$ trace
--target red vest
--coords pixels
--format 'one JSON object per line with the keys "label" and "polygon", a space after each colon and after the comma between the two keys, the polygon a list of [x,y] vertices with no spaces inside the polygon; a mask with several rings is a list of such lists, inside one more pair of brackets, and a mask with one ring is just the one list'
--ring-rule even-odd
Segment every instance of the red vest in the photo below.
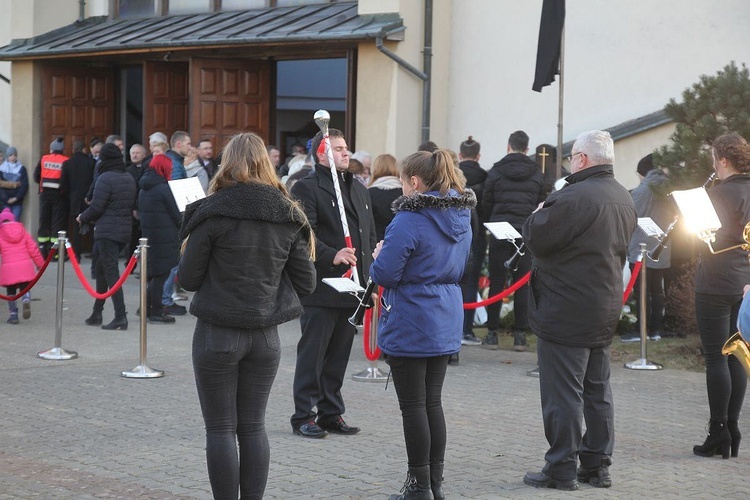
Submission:
{"label": "red vest", "polygon": [[50,153],[50,154],[43,156],[40,161],[41,165],[41,174],[40,191],[45,188],[52,189],[59,189],[60,185],[60,180],[62,172],[62,163],[68,159],[68,157],[59,153]]}

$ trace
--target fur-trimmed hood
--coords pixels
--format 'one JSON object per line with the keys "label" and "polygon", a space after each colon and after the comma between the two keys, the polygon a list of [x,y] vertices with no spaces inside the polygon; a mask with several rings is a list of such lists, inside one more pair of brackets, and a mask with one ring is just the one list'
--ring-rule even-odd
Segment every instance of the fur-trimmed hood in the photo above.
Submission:
{"label": "fur-trimmed hood", "polygon": [[397,213],[401,211],[418,212],[434,221],[438,228],[448,237],[457,241],[467,230],[471,230],[470,225],[465,224],[463,219],[470,216],[471,209],[475,208],[477,203],[475,193],[467,188],[462,195],[452,189],[443,197],[436,191],[406,195],[397,198],[392,205],[392,210]]}
{"label": "fur-trimmed hood", "polygon": [[245,183],[222,189],[205,198],[190,204],[186,207],[180,231],[180,238],[185,239],[194,228],[203,221],[214,216],[219,216],[247,220],[258,220],[275,223],[293,223],[299,225],[309,242],[311,230],[309,223],[301,211],[292,209],[291,201],[287,198],[277,189],[271,186],[255,183]]}

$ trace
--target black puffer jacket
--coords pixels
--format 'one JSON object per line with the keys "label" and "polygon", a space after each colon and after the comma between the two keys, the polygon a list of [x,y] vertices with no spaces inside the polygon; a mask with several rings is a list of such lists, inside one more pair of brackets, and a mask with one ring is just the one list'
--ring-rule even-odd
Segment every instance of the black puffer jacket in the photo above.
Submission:
{"label": "black puffer jacket", "polygon": [[302,212],[292,211],[289,200],[278,190],[270,186],[250,183],[222,189],[204,199],[188,205],[183,220],[180,237],[189,237],[179,264],[178,273],[181,285],[187,290],[197,291],[190,305],[190,312],[195,316],[210,323],[239,328],[252,329],[277,325],[300,316],[304,312],[298,296],[311,294],[316,287],[316,273],[308,248],[311,230]]}
{"label": "black puffer jacket", "polygon": [[179,261],[180,242],[178,229],[182,218],[166,179],[158,174],[154,169],[149,168],[140,176],[140,191],[138,197],[138,207],[142,236],[148,239],[148,274],[153,275],[160,275],[168,273]]}
{"label": "black puffer jacket", "polygon": [[529,324],[534,334],[548,341],[574,347],[598,348],[609,345],[614,335],[622,307],[623,288],[622,273],[631,236],[636,227],[637,216],[632,198],[626,189],[615,180],[612,165],[598,165],[578,172],[567,177],[568,185],[548,197],[543,208],[531,215],[523,226],[523,240],[533,255],[532,273],[530,284]]}
{"label": "black puffer jacket", "polygon": [[481,167],[479,163],[473,160],[464,160],[459,163],[459,168],[467,179],[466,187],[470,188],[475,194],[477,201],[476,210],[481,220],[484,220],[485,215],[483,211],[482,203],[484,186],[489,173]]}
{"label": "black puffer jacket", "polygon": [[520,231],[526,219],[545,198],[544,181],[541,171],[534,161],[522,153],[510,153],[492,167],[485,182],[480,213],[490,222],[509,222],[516,230]]}
{"label": "black puffer jacket", "polygon": [[91,205],[80,215],[81,223],[95,223],[94,239],[107,239],[121,243],[126,243],[130,241],[132,226],[132,213],[134,206],[136,187],[132,176],[126,172],[123,160],[119,158],[102,160],[100,164],[100,173],[95,183]]}

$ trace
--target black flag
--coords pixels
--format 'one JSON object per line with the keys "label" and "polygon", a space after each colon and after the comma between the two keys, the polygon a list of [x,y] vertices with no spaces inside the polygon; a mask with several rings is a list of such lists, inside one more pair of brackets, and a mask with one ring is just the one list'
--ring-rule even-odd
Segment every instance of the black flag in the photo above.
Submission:
{"label": "black flag", "polygon": [[540,25],[535,77],[532,89],[540,93],[542,88],[552,83],[555,79],[555,75],[559,73],[559,64],[563,29],[565,17],[565,0],[543,0],[543,4]]}

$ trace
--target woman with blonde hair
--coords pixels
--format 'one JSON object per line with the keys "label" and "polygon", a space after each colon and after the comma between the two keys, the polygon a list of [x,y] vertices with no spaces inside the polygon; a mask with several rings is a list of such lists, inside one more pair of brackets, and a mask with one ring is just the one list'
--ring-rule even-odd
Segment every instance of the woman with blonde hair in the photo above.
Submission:
{"label": "woman with blonde hair", "polygon": [[197,388],[206,429],[207,466],[214,499],[237,499],[238,491],[243,499],[262,498],[268,477],[270,449],[264,423],[267,401],[280,361],[280,344],[277,325],[300,316],[304,312],[298,296],[311,294],[317,285],[314,264],[314,237],[305,214],[278,180],[262,139],[254,133],[242,133],[233,137],[223,151],[221,167],[212,179],[207,197],[186,207],[180,237],[187,238],[179,268],[180,283],[186,290],[196,291],[189,310],[197,319],[193,340],[193,362]]}
{"label": "woman with blonde hair", "polygon": [[372,165],[372,171],[368,189],[370,194],[376,233],[378,242],[384,238],[385,230],[388,225],[393,219],[395,215],[391,207],[393,201],[403,194],[401,182],[398,176],[397,163],[397,159],[393,156],[389,154],[383,154],[376,157]]}
{"label": "woman with blonde hair", "polygon": [[402,416],[408,461],[408,476],[401,495],[391,495],[391,500],[444,498],[442,490],[444,459],[446,444],[446,427],[441,398],[442,389],[450,355],[457,353],[461,345],[463,316],[462,292],[459,285],[469,253],[472,238],[470,210],[477,204],[472,190],[465,191],[450,154],[445,150],[438,149],[434,153],[420,152],[411,155],[402,162],[400,175],[404,196],[393,202],[397,213],[386,231],[385,239],[376,246],[370,272],[373,281],[384,288],[378,332],[378,343],[390,366]]}

